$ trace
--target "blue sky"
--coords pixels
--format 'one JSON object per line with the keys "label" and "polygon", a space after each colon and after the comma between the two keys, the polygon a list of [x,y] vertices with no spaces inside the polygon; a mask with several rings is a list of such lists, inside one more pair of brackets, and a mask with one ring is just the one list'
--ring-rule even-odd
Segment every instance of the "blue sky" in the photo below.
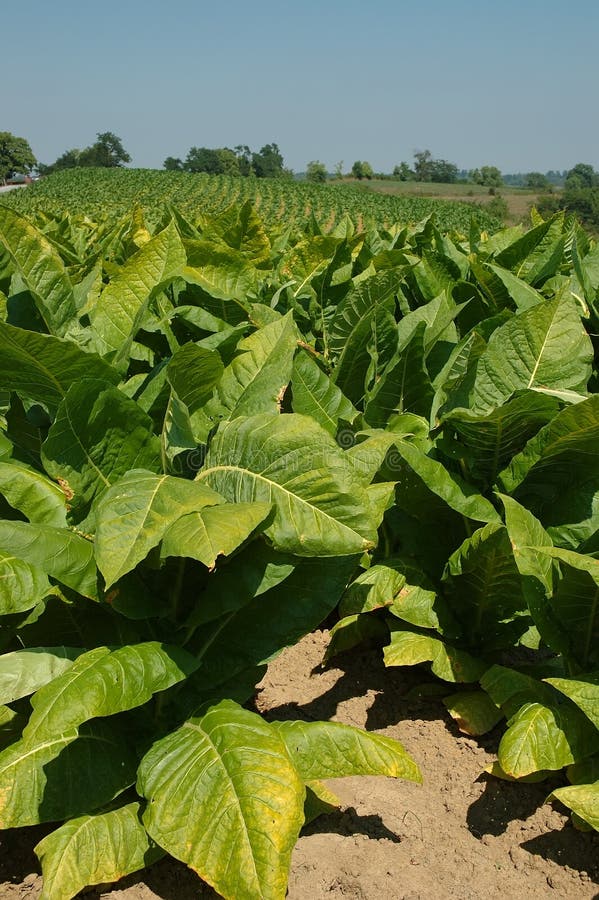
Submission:
{"label": "blue sky", "polygon": [[356,159],[368,160],[377,171],[388,171],[402,160],[412,161],[413,151],[426,148],[463,168],[496,164],[503,172],[569,168],[581,160],[599,168],[599,0],[583,0],[569,6],[555,0],[429,0],[425,3],[401,0],[276,2],[272,0],[158,3],[153,0],[107,0],[99,4],[34,0],[5,16],[0,39],[1,128],[27,138],[39,160],[50,163],[66,149],[92,144],[97,132],[112,131],[119,135],[136,166],[161,167],[166,155],[184,157],[190,146],[233,146],[242,142],[254,149],[276,141],[288,166],[300,172],[309,160],[321,159],[331,170],[340,159],[348,170]]}

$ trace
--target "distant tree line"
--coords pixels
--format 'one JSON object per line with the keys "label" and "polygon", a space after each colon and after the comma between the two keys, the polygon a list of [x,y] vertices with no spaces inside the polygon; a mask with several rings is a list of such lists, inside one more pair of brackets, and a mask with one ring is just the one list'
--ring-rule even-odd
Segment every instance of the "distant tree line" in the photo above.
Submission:
{"label": "distant tree line", "polygon": [[285,168],[283,157],[276,142],[264,145],[259,152],[252,152],[247,145],[239,145],[232,149],[226,147],[222,148],[191,147],[184,160],[170,156],[165,159],[163,166],[167,171],[182,171],[190,173],[202,173],[218,175],[254,176],[260,178],[279,178],[293,175],[291,171]]}
{"label": "distant tree line", "polygon": [[41,174],[45,175],[53,172],[76,167],[99,167],[106,168],[121,167],[125,164],[131,162],[131,158],[128,152],[124,149],[121,139],[112,132],[97,133],[95,143],[81,150],[75,148],[65,151],[54,163],[47,165],[40,164],[38,168]]}

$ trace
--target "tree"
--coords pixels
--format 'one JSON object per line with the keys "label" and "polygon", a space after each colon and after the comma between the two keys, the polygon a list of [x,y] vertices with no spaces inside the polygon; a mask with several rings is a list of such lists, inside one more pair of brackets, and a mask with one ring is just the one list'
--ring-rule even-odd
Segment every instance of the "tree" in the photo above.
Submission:
{"label": "tree", "polygon": [[234,149],[238,162],[239,172],[240,176],[248,176],[253,174],[252,163],[252,154],[249,147],[246,145],[237,145]]}
{"label": "tree", "polygon": [[374,173],[371,165],[365,161],[357,161],[353,164],[351,172],[353,177],[361,181],[363,178],[370,179],[372,178]]}
{"label": "tree", "polygon": [[221,174],[221,164],[217,150],[203,147],[191,147],[187,154],[184,164],[185,171],[192,173]]}
{"label": "tree", "polygon": [[571,189],[586,189],[595,187],[599,187],[599,173],[595,172],[593,166],[588,164],[578,163],[572,169],[568,171],[565,181],[565,186],[566,190]]}
{"label": "tree", "polygon": [[315,183],[325,183],[327,180],[327,170],[323,163],[317,161],[311,161],[307,164],[306,173],[306,180]]}
{"label": "tree", "polygon": [[55,163],[48,167],[51,171],[72,168],[79,166],[80,164],[81,150],[74,148],[66,151],[55,161]]}
{"label": "tree", "polygon": [[240,166],[238,157],[232,149],[224,147],[226,148],[218,148],[216,151],[220,169],[219,174],[232,175],[240,175]]}
{"label": "tree", "polygon": [[528,172],[525,178],[525,187],[535,190],[545,190],[550,187],[550,183],[547,177],[543,174],[539,172]]}
{"label": "tree", "polygon": [[457,180],[458,174],[458,170],[456,165],[443,159],[430,160],[429,173],[430,181],[437,183],[453,183]]}
{"label": "tree", "polygon": [[168,171],[182,171],[184,167],[181,159],[170,156],[165,159],[163,164],[163,168]]}
{"label": "tree", "polygon": [[431,181],[431,167],[432,155],[430,151],[427,149],[423,151],[415,151],[414,156],[415,162],[414,166],[415,180],[423,182]]}
{"label": "tree", "polygon": [[31,169],[37,165],[36,159],[27,140],[16,136],[9,132],[0,132],[0,180],[3,182],[10,176],[17,173],[27,174]]}
{"label": "tree", "polygon": [[343,177],[343,159],[335,164],[334,172],[335,176],[335,178],[340,179],[344,178]]}
{"label": "tree", "polygon": [[260,178],[275,178],[285,176],[284,164],[284,160],[276,143],[271,143],[262,147],[259,153],[252,153],[252,165],[255,175]]}
{"label": "tree", "polygon": [[398,178],[402,181],[407,181],[415,179],[415,174],[413,170],[411,170],[407,162],[403,161],[400,164],[395,166],[393,172],[393,176]]}
{"label": "tree", "polygon": [[494,166],[483,166],[479,169],[474,169],[470,171],[469,176],[470,180],[474,183],[483,186],[495,188],[503,186],[503,178],[500,170]]}
{"label": "tree", "polygon": [[121,167],[126,163],[131,162],[131,157],[124,148],[120,138],[110,131],[103,133],[97,133],[97,139],[95,143],[81,151],[78,164],[81,166],[90,166],[111,168],[116,167]]}

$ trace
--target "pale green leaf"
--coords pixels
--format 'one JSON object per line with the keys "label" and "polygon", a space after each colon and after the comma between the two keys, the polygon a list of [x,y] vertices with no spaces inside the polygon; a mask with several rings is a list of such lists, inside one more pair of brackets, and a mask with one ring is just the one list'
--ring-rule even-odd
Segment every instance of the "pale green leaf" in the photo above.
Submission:
{"label": "pale green leaf", "polygon": [[175,226],[172,222],[162,231],[142,246],[140,250],[128,259],[104,289],[90,314],[91,326],[95,336],[97,348],[101,355],[115,357],[134,337],[141,323],[141,317],[150,298],[178,275],[185,265],[186,258],[181,239]]}
{"label": "pale green leaf", "polygon": [[234,503],[202,508],[195,512],[184,515],[168,528],[163,538],[161,552],[163,557],[171,556],[193,558],[203,563],[209,568],[214,568],[218,556],[230,554],[254,533],[270,514],[272,506],[266,503]]}
{"label": "pale green leaf", "polygon": [[31,522],[58,527],[66,526],[66,516],[67,510],[65,494],[62,489],[43,474],[16,459],[8,462],[0,461],[0,492],[12,507],[23,513]]}
{"label": "pale green leaf", "polygon": [[70,668],[75,660],[82,652],[81,648],[53,647],[40,647],[20,650],[0,655],[0,703],[9,703],[31,694]]}
{"label": "pale green leaf", "polygon": [[23,734],[25,742],[38,744],[77,727],[92,718],[109,716],[144,704],[157,692],[162,691],[181,681],[198,666],[193,657],[180,648],[160,644],[156,641],[122,647],[112,651],[105,647],[98,647],[79,656],[69,669],[39,689],[30,700],[33,711]]}
{"label": "pale green leaf", "polygon": [[112,367],[97,355],[85,352],[73,343],[51,336],[28,331],[0,322],[0,383],[4,389],[16,391],[22,397],[45,405],[53,413],[73,383],[83,378],[98,378],[114,384],[119,381],[119,375]]}
{"label": "pale green leaf", "polygon": [[32,609],[47,594],[51,591],[51,586],[44,572],[38,568],[11,554],[0,549],[0,615],[10,615]]}
{"label": "pale green leaf", "polygon": [[310,418],[294,414],[279,416],[263,415],[240,418],[220,427],[210,446],[205,465],[196,480],[207,484],[231,502],[262,502],[275,504],[274,522],[266,529],[277,549],[303,555],[332,556],[355,554],[374,545],[377,523],[371,521],[367,498],[343,452],[326,431]]}
{"label": "pale green leaf", "polygon": [[93,544],[81,535],[67,529],[18,521],[0,520],[0,552],[11,553],[65,585],[88,597],[95,598],[97,594],[96,580],[97,576],[94,554]]}
{"label": "pale green leaf", "polygon": [[353,405],[307,352],[301,352],[295,357],[291,379],[293,398],[292,404],[294,412],[311,417],[333,436],[336,435],[340,419],[350,423],[359,414]]}
{"label": "pale green leaf", "polygon": [[550,797],[558,800],[591,826],[595,831],[599,831],[599,781],[592,784],[578,785],[559,788],[553,791]]}
{"label": "pale green leaf", "polygon": [[422,778],[419,768],[398,741],[378,734],[372,733],[338,722],[319,722],[283,721],[275,724],[302,779],[307,782],[316,779],[363,775],[381,775],[421,782]]}
{"label": "pale green leaf", "polygon": [[32,743],[21,740],[7,747],[0,755],[0,828],[4,829],[60,820],[92,811],[109,802],[134,782],[137,765],[137,758],[129,735],[117,729],[110,723],[99,721],[85,724],[79,731],[75,728],[50,735],[43,741]]}
{"label": "pale green leaf", "polygon": [[78,520],[83,519],[88,512],[93,500],[131,469],[141,468],[156,472],[161,472],[159,439],[153,434],[152,420],[139,406],[116,388],[97,381],[85,380],[72,386],[58,409],[55,420],[42,447],[42,459],[46,471],[68,491],[70,506]]}
{"label": "pale green leaf", "polygon": [[391,643],[384,648],[384,660],[386,666],[414,665],[430,661],[433,673],[444,680],[452,682],[473,682],[479,680],[487,667],[483,662],[473,657],[469,653],[451,646],[434,636],[405,630],[394,627],[391,632]]}
{"label": "pale green leaf", "polygon": [[221,503],[221,498],[204,485],[167,475],[159,476],[143,470],[131,470],[103,494],[95,507],[97,526],[95,549],[98,566],[105,579],[107,588],[137,565],[161,541],[169,527],[180,517],[207,506]]}
{"label": "pale green leaf", "polygon": [[34,849],[42,865],[43,887],[39,900],[70,900],[87,886],[113,882],[152,863],[164,853],[152,843],[141,821],[139,802],[133,802],[108,812],[82,816],[70,820],[41,840]]}
{"label": "pale green leaf", "polygon": [[225,898],[258,897],[281,900],[285,897],[291,853],[303,821],[304,785],[276,728],[230,701],[224,701],[209,710],[202,718],[189,720],[180,728],[154,744],[141,762],[137,789],[149,801],[143,821],[152,838],[173,856],[185,862]]}
{"label": "pale green leaf", "polygon": [[63,262],[56,250],[40,230],[27,219],[6,206],[0,206],[0,241],[7,249],[24,283],[34,298],[37,306],[50,332],[61,337],[65,335],[70,324],[76,319],[77,311],[73,294],[73,287]]}

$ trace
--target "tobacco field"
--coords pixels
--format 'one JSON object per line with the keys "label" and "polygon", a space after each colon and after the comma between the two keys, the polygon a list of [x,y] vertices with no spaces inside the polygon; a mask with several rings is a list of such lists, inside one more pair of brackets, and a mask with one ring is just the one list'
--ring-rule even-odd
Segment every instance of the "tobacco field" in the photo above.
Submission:
{"label": "tobacco field", "polygon": [[502,733],[493,778],[542,781],[563,773],[547,800],[568,810],[577,829],[599,830],[599,413],[597,354],[599,326],[599,248],[572,218],[534,216],[531,229],[443,221],[435,213],[410,224],[354,224],[351,215],[300,217],[277,224],[248,202],[224,208],[164,204],[159,215],[146,213],[144,202],[97,217],[83,194],[65,211],[37,202],[37,187],[0,208],[0,829],[57,823],[36,847],[44,878],[43,900],[68,900],[88,885],[114,881],[168,854],[185,863],[225,898],[285,897],[290,857],[302,826],[337,805],[332,778],[348,775],[382,775],[419,782],[419,763],[392,739],[335,722],[268,721],[248,706],[268,662],[335,615],[326,660],[369,643],[381,648],[386,667],[426,666],[438,679],[448,711],[466,734]]}

